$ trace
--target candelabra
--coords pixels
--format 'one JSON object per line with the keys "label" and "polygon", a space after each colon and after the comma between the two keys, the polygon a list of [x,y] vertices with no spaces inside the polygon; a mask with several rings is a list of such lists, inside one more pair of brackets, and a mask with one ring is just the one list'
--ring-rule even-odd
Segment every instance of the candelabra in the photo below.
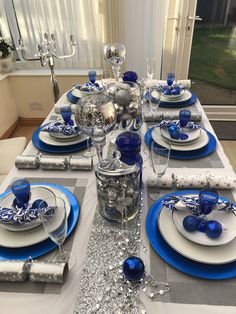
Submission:
{"label": "candelabra", "polygon": [[75,54],[75,47],[77,44],[74,39],[74,35],[70,35],[70,44],[71,50],[72,48],[71,54],[59,56],[57,55],[56,44],[56,39],[54,34],[49,35],[46,33],[44,33],[44,39],[41,44],[37,44],[37,47],[38,51],[40,52],[33,57],[27,57],[26,52],[22,38],[18,39],[19,45],[18,49],[21,53],[23,59],[27,61],[40,61],[40,62],[43,68],[44,67],[48,64],[49,68],[51,72],[51,76],[50,78],[52,85],[55,104],[57,102],[60,97],[59,87],[58,84],[54,70],[55,64],[54,58],[61,59],[65,59],[71,57]]}

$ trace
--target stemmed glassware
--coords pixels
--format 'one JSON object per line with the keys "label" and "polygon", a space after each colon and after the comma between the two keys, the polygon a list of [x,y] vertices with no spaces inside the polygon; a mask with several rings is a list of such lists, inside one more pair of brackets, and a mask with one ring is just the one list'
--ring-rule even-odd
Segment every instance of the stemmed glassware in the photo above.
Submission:
{"label": "stemmed glassware", "polygon": [[74,125],[74,121],[71,119],[72,115],[72,113],[71,106],[63,106],[60,108],[60,112],[65,124],[65,125],[69,125],[73,126]]}
{"label": "stemmed glassware", "polygon": [[[185,128],[188,124],[189,121],[191,117],[191,111],[189,110],[182,109],[184,110],[180,110],[179,115],[180,127],[181,127],[183,131],[184,129],[182,128]],[[188,137],[188,135],[184,133],[180,133],[180,138],[184,140],[186,140]]]}
{"label": "stemmed glassware", "polygon": [[91,84],[92,84],[93,86],[96,81],[96,71],[89,71],[88,74],[89,79]]}
{"label": "stemmed glassware", "polygon": [[15,197],[15,198],[13,201],[13,206],[16,207],[26,209],[28,206],[31,194],[30,191],[30,182],[24,179],[20,179],[15,181],[14,181],[11,186],[11,189]]}
{"label": "stemmed glassware", "polygon": [[167,73],[167,84],[168,86],[172,86],[174,82],[175,78],[175,74],[173,73]]}
{"label": "stemmed glassware", "polygon": [[104,46],[104,58],[106,62],[112,66],[112,71],[114,75],[116,81],[120,80],[119,79],[120,74],[120,70],[121,66],[126,59],[126,49],[124,44],[120,43],[113,43],[115,44],[109,43]]}
{"label": "stemmed glassware", "polygon": [[155,192],[156,193],[150,193],[150,197],[155,201],[158,196],[159,198],[160,190],[160,181],[162,177],[165,173],[168,166],[170,154],[170,146],[164,147],[160,147],[153,141],[152,140],[151,147],[151,159],[153,171],[155,174],[157,178],[157,188]]}
{"label": "stemmed glassware", "polygon": [[147,76],[148,80],[152,80],[154,75],[156,64],[156,58],[154,57],[150,57],[152,58],[147,58],[146,60],[146,64]]}
{"label": "stemmed glassware", "polygon": [[116,121],[116,111],[112,101],[110,97],[106,95],[102,94],[96,94],[83,97],[79,100],[79,103],[76,107],[75,118],[77,126],[87,135],[91,138],[92,142],[96,148],[99,161],[103,160],[103,148],[105,144],[106,139],[105,137],[107,133],[111,132],[115,125]]}
{"label": "stemmed glassware", "polygon": [[65,206],[65,203],[63,199],[54,195],[54,196],[47,198],[41,202],[38,206],[40,213],[40,219],[46,232],[47,232],[52,241],[58,245],[59,249],[59,253],[54,257],[53,261],[58,262],[68,262],[70,270],[76,263],[76,257],[72,252],[64,250],[63,245],[67,235],[67,214]]}

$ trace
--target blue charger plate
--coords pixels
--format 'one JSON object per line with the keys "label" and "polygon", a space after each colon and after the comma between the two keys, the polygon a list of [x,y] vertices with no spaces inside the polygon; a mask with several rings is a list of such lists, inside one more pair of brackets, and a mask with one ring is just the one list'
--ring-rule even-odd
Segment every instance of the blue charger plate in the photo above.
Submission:
{"label": "blue charger plate", "polygon": [[[167,243],[163,238],[159,230],[157,222],[157,218],[159,215],[162,207],[161,202],[167,197],[171,195],[176,195],[195,194],[200,192],[196,190],[183,190],[181,191],[173,192],[166,195],[158,199],[151,207],[147,215],[146,222],[146,230],[147,236],[153,248],[159,256],[169,264],[180,271],[192,276],[200,278],[216,280],[228,279],[236,276],[236,261],[227,264],[217,265],[213,265],[201,263],[191,260],[183,256],[170,247]],[[226,200],[225,198],[221,197],[222,200]]]}
{"label": "blue charger plate", "polygon": [[[15,260],[27,260],[31,256],[32,258],[36,258],[49,252],[58,247],[52,240],[48,239],[46,240],[34,245],[21,248],[7,248],[0,246],[0,260],[4,260],[8,259]],[[79,216],[80,212],[80,208],[77,200],[75,196],[67,189],[59,185],[47,183],[33,183],[32,185],[50,186],[57,189],[65,194],[68,199],[71,206],[71,210],[68,219],[68,224],[67,237],[70,236],[77,223]],[[8,194],[11,190],[7,190],[7,191],[0,195],[0,198]]]}
{"label": "blue charger plate", "polygon": [[87,139],[77,144],[70,145],[66,146],[55,146],[46,144],[40,140],[39,135],[40,132],[42,127],[46,126],[45,125],[43,126],[38,128],[33,134],[32,138],[32,142],[36,148],[37,148],[42,151],[50,153],[70,153],[82,150],[87,148],[88,144],[87,143]]}
{"label": "blue charger plate", "polygon": [[[171,102],[161,101],[159,105],[160,107],[175,108],[185,107],[193,105],[197,100],[197,96],[192,91],[191,93],[192,95],[190,99],[183,101],[175,102]],[[155,103],[155,97],[151,96],[150,95],[150,100]]]}
{"label": "blue charger plate", "polygon": [[[208,135],[209,139],[209,141],[207,145],[202,148],[197,150],[187,151],[183,151],[171,150],[170,154],[170,158],[175,159],[184,159],[189,160],[194,159],[198,159],[206,156],[209,155],[215,151],[217,144],[215,137],[208,131],[206,131]],[[144,137],[144,140],[146,144],[149,148],[151,148],[151,144],[153,140],[152,137],[152,133],[153,127],[146,132],[146,133]],[[156,143],[156,147],[159,148],[164,147]]]}

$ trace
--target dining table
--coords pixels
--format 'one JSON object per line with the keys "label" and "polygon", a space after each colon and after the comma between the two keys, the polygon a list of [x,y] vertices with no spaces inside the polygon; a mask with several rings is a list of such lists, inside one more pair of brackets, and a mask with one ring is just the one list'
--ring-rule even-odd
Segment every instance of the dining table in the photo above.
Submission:
{"label": "dining table", "polygon": [[[23,281],[25,282],[0,282],[0,313],[16,314],[37,314],[48,313],[52,314],[87,313],[117,313],[183,314],[187,313],[196,314],[202,313],[207,314],[227,313],[228,314],[236,314],[236,277],[227,279],[206,279],[184,273],[169,264],[153,248],[146,233],[146,220],[148,216],[149,210],[154,202],[149,196],[150,189],[147,183],[153,172],[149,155],[149,149],[144,141],[144,137],[151,123],[144,121],[140,130],[138,131],[142,139],[141,152],[143,158],[141,208],[135,229],[137,240],[135,249],[136,255],[140,257],[144,263],[146,273],[158,282],[166,283],[169,288],[169,292],[152,294],[152,287],[129,288],[128,296],[123,285],[119,286],[119,282],[121,274],[119,268],[123,260],[128,257],[127,253],[121,249],[116,231],[121,227],[106,220],[98,214],[97,205],[96,178],[94,170],[64,170],[20,169],[13,167],[0,188],[0,193],[4,193],[15,179],[24,178],[33,184],[49,183],[63,186],[74,194],[78,200],[80,207],[80,214],[78,222],[70,237],[65,241],[65,248],[73,251],[77,258],[76,266],[69,271],[65,284]],[[195,104],[189,107],[191,111],[199,113],[202,117],[201,124],[215,137],[217,144],[215,151],[204,157],[196,159],[170,159],[166,175],[205,175],[209,173],[226,176],[235,176],[233,169],[205,113],[198,98]],[[109,140],[111,135],[106,135],[106,144],[104,148],[104,157],[111,156],[115,146]],[[37,155],[41,151],[31,141],[26,148],[23,155]],[[236,199],[235,189],[229,190],[221,189],[219,194],[234,202]],[[60,119],[60,114],[53,108],[43,124]],[[159,197],[175,191],[175,188],[161,189]],[[56,108],[61,104],[68,103],[65,93],[54,107]],[[39,260],[48,260],[55,253],[53,251],[40,257]],[[159,109],[165,112],[170,112],[176,109],[166,107]],[[63,155],[83,156],[83,151]],[[150,110],[145,104],[142,109],[144,115]],[[55,154],[42,152],[42,156],[55,156]],[[93,163],[95,168],[98,160],[95,155]],[[125,227],[132,228],[132,222]]]}

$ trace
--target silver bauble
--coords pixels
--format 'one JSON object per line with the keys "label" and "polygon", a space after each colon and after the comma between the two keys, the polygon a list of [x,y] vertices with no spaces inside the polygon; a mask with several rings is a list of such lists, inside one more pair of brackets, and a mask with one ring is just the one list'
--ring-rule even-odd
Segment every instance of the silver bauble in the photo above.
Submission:
{"label": "silver bauble", "polygon": [[128,91],[126,90],[120,90],[116,92],[115,97],[115,101],[120,105],[121,105],[125,106],[129,104],[130,100],[130,96]]}

